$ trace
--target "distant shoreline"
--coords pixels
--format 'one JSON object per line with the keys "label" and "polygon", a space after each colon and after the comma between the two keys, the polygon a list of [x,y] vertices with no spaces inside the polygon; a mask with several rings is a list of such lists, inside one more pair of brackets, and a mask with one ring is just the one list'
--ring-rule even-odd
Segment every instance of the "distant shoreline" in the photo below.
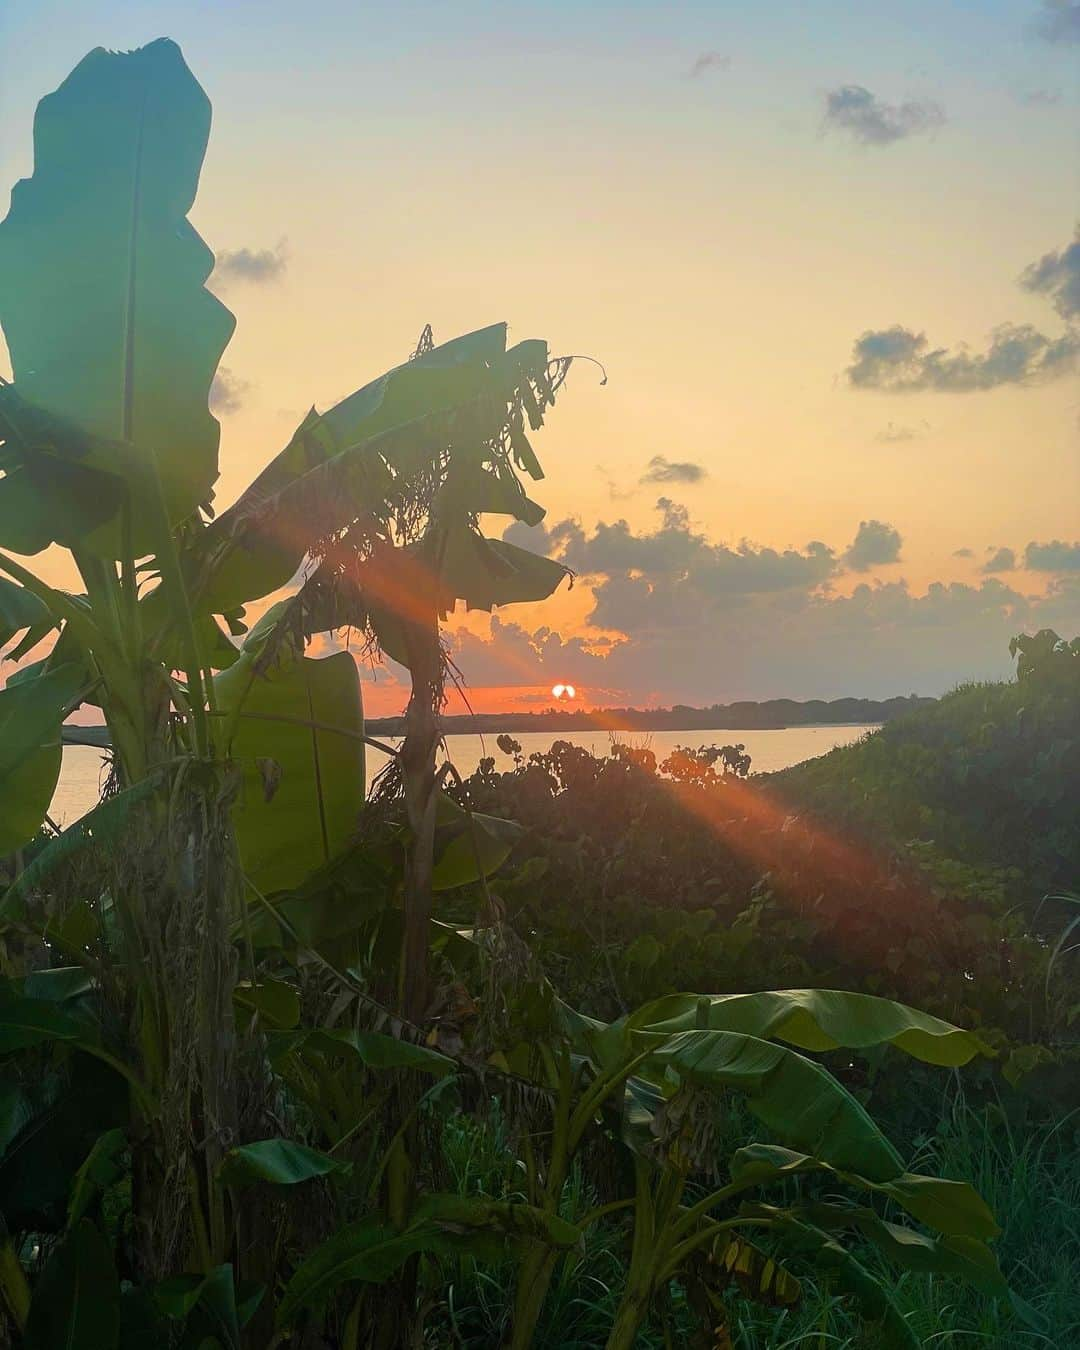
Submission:
{"label": "distant shoreline", "polygon": [[[631,732],[664,731],[722,731],[781,730],[796,727],[882,724],[906,713],[936,703],[936,699],[913,696],[880,701],[852,698],[800,702],[784,699],[696,708],[678,705],[672,708],[650,709],[615,708],[590,711],[552,708],[538,713],[484,713],[453,715],[442,718],[442,728],[447,735],[546,732],[618,731]],[[404,733],[404,717],[367,719],[367,729],[372,733],[395,737]]]}
{"label": "distant shoreline", "polygon": [[[670,708],[648,709],[617,708],[589,711],[552,708],[538,713],[486,713],[451,715],[441,719],[445,735],[560,732],[606,732],[693,731],[729,732],[882,724],[904,714],[936,703],[937,699],[913,696],[880,701],[852,698],[800,702],[784,699],[696,708],[680,705]],[[105,747],[110,743],[105,726],[68,724],[63,729],[63,743]],[[404,735],[404,716],[365,719],[368,734],[395,737]]]}

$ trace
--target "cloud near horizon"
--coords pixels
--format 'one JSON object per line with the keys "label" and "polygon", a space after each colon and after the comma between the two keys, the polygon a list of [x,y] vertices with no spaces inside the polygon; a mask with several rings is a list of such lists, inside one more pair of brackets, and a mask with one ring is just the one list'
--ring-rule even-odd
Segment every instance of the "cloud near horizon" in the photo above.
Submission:
{"label": "cloud near horizon", "polygon": [[875,519],[861,521],[855,540],[842,557],[851,571],[864,572],[875,566],[892,564],[900,561],[902,538],[898,530],[886,523]]}
{"label": "cloud near horizon", "polygon": [[908,100],[898,104],[890,104],[880,99],[864,86],[851,83],[829,91],[825,96],[825,129],[847,132],[858,143],[870,146],[886,146],[915,135],[933,132],[945,124],[946,115],[941,105],[931,100]]}
{"label": "cloud near horizon", "polygon": [[592,621],[601,627],[623,627],[623,622],[632,623],[642,616],[623,611],[623,598],[632,604],[634,593],[641,591],[646,611],[671,603],[674,613],[698,602],[725,604],[740,596],[820,586],[837,572],[836,553],[820,541],[811,541],[802,549],[777,550],[744,540],[734,546],[713,543],[691,526],[687,508],[665,496],[655,502],[662,521],[654,530],[637,532],[623,518],[611,524],[600,522],[589,536],[577,520],[566,519],[546,529],[513,525],[504,532],[504,538],[556,557],[580,574],[602,577],[595,590],[596,608]]}
{"label": "cloud near horizon", "polygon": [[1054,540],[1046,543],[1030,542],[1025,549],[1024,565],[1028,570],[1056,573],[1080,572],[1080,541],[1071,543]]}
{"label": "cloud near horizon", "polygon": [[1016,570],[1016,558],[1015,551],[1008,547],[1001,547],[991,550],[991,555],[981,567],[981,572],[988,575],[1003,572]]}
{"label": "cloud near horizon", "polygon": [[[589,705],[696,704],[705,706],[742,699],[829,698],[853,695],[882,698],[911,693],[940,694],[967,678],[1004,678],[1012,671],[1007,644],[1016,633],[1050,627],[1069,634],[1080,626],[1080,586],[1058,585],[1040,600],[1026,597],[994,577],[977,584],[931,583],[922,594],[914,593],[904,581],[859,584],[849,596],[805,591],[759,594],[711,614],[674,616],[663,608],[647,608],[638,627],[623,639],[566,637],[546,625],[531,632],[520,624],[493,616],[489,638],[459,630],[452,638],[453,656],[468,684],[478,687],[541,686],[570,681]],[[633,598],[639,603],[645,591],[639,586]]]}
{"label": "cloud near horizon", "polygon": [[655,504],[661,520],[651,529],[635,529],[624,519],[586,529],[573,518],[533,529],[514,524],[504,534],[514,542],[559,558],[577,571],[592,600],[584,630],[567,636],[550,625],[531,631],[520,623],[494,616],[489,638],[459,630],[453,638],[455,659],[468,682],[482,687],[574,682],[589,703],[716,703],[741,698],[871,696],[941,693],[964,678],[1004,678],[1011,669],[1007,642],[1017,633],[1050,626],[1072,636],[1080,623],[1080,543],[1031,543],[1026,566],[1042,568],[1051,578],[1043,595],[1029,596],[989,574],[973,582],[933,582],[917,593],[905,581],[862,580],[846,595],[838,587],[843,576],[898,562],[903,538],[895,526],[872,518],[862,522],[846,551],[813,540],[800,548],[776,549],[745,541],[732,545],[713,542],[691,524],[686,508],[664,496]]}

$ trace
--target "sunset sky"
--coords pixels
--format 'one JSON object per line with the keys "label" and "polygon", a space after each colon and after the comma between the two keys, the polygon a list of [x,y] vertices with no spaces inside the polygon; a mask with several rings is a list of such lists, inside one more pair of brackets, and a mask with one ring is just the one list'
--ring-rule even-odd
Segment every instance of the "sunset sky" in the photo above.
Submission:
{"label": "sunset sky", "polygon": [[[746,698],[939,693],[963,679],[1006,675],[1010,635],[1050,625],[1070,636],[1080,631],[1080,178],[1080,6],[1070,0],[716,3],[329,3],[4,0],[0,8],[0,215],[11,183],[30,173],[33,106],[93,47],[132,48],[164,34],[175,38],[214,104],[214,128],[193,221],[220,259],[211,285],[239,318],[218,389],[224,505],[282,445],[312,403],[323,409],[408,355],[426,322],[440,340],[505,318],[515,339],[546,337],[554,353],[589,353],[607,368],[577,362],[536,446],[548,475],[535,494],[549,510],[544,526],[509,537],[566,559],[579,580],[545,604],[453,619],[453,647],[476,709],[547,706],[554,682],[573,682],[585,704],[710,703]],[[399,711],[405,686],[390,668],[365,687],[371,712]],[[60,580],[62,560],[47,557],[40,569]]]}

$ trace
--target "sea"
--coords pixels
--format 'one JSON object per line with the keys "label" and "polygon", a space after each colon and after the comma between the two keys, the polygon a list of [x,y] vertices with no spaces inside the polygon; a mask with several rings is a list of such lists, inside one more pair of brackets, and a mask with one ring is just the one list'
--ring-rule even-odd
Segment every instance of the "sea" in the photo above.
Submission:
{"label": "sea", "polygon": [[[876,730],[876,726],[843,724],[759,730],[697,729],[692,731],[610,732],[603,731],[507,733],[520,744],[525,755],[548,750],[555,740],[566,740],[598,754],[607,754],[614,740],[652,750],[660,763],[676,746],[691,747],[742,743],[751,758],[752,773],[773,772],[824,754],[838,746],[849,744]],[[70,824],[96,804],[106,769],[101,750],[84,746],[66,746],[63,752],[62,769],[49,814],[58,825]],[[496,747],[496,735],[457,733],[446,736],[446,754],[463,778],[470,776],[484,756],[494,756],[497,769],[508,770],[513,762]],[[387,762],[387,754],[368,746],[365,766],[369,783]],[[393,738],[385,738],[386,744],[398,744]]]}

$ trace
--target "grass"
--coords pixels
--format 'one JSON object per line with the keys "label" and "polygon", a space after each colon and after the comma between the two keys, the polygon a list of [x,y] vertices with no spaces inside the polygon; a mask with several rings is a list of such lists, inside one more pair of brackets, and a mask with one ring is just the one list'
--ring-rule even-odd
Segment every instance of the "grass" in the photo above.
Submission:
{"label": "grass", "polygon": [[[624,1255],[621,1232],[600,1222],[586,1230],[583,1250],[569,1253],[556,1268],[534,1349],[585,1350],[604,1345],[620,1297]],[[499,1265],[441,1258],[433,1289],[443,1291],[431,1320],[428,1345],[434,1350],[491,1350],[501,1344],[511,1325],[513,1284],[517,1263],[510,1255]],[[509,1132],[496,1104],[485,1126],[465,1117],[450,1123],[442,1138],[452,1189],[461,1194],[524,1200]],[[568,1218],[596,1202],[579,1169],[574,1169],[564,1195],[563,1213]],[[661,1340],[643,1339],[642,1347],[661,1346]]]}
{"label": "grass", "polygon": [[[1003,1228],[995,1249],[1012,1289],[1028,1310],[1026,1316],[958,1281],[909,1272],[891,1280],[900,1310],[926,1350],[1078,1350],[1080,1346],[1080,1114],[1041,1125],[1011,1118],[998,1106],[971,1106],[957,1086],[943,1094],[937,1124],[908,1143],[912,1169],[971,1182],[987,1200]],[[560,1262],[536,1341],[537,1350],[590,1350],[604,1345],[620,1293],[626,1248],[618,1226],[599,1224],[587,1231],[584,1247]],[[861,1325],[847,1301],[837,1296],[819,1274],[800,1270],[805,1295],[797,1307],[779,1312],[752,1305],[734,1295],[728,1301],[730,1330],[737,1350],[876,1350],[875,1328]],[[434,1306],[427,1343],[431,1350],[493,1350],[511,1325],[514,1261],[496,1267],[443,1258],[430,1287]],[[496,1114],[484,1128],[464,1119],[454,1122],[443,1141],[452,1184],[463,1193],[510,1197],[518,1190],[518,1168],[505,1125]],[[671,1305],[671,1345],[692,1346],[695,1325],[676,1290]],[[566,1216],[593,1202],[579,1173],[567,1185]],[[662,1350],[664,1337],[656,1326],[639,1337],[639,1350]],[[875,1272],[886,1273],[883,1263],[872,1250],[856,1252]]]}

